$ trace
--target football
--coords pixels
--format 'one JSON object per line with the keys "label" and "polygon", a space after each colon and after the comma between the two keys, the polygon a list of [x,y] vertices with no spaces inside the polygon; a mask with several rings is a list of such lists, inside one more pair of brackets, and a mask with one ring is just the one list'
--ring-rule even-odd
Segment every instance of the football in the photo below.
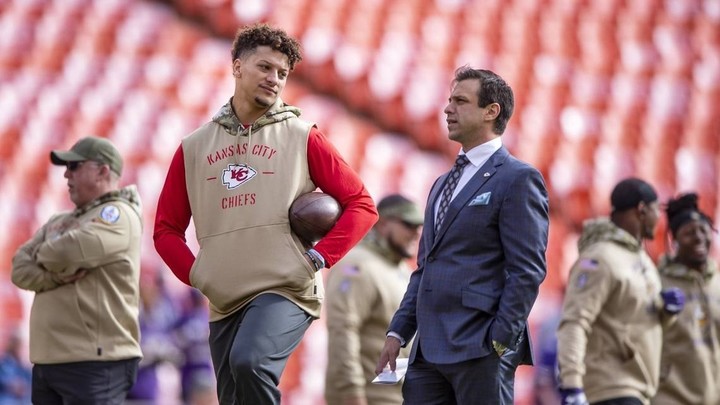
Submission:
{"label": "football", "polygon": [[334,225],[337,221],[341,213],[341,208],[337,201],[328,194],[320,192],[311,192],[299,196],[291,205],[289,211],[289,220],[291,228],[303,241],[309,244],[313,244],[322,238]]}

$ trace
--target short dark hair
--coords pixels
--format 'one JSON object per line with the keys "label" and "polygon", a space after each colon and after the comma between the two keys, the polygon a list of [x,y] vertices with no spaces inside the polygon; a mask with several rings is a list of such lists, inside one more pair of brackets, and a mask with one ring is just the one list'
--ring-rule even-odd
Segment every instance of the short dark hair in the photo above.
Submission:
{"label": "short dark hair", "polygon": [[249,52],[253,51],[260,46],[267,46],[286,55],[290,66],[290,70],[293,70],[295,65],[302,60],[302,57],[299,43],[282,29],[272,27],[264,23],[259,23],[248,26],[242,28],[237,31],[232,47],[232,60],[240,58]]}
{"label": "short dark hair", "polygon": [[613,212],[620,212],[637,207],[640,202],[648,204],[658,200],[657,194],[653,187],[648,183],[638,178],[628,178],[619,182],[612,191],[610,199]]}
{"label": "short dark hair", "polygon": [[485,107],[493,103],[499,104],[500,108],[499,114],[495,121],[493,130],[496,134],[500,134],[504,133],[508,122],[514,111],[514,96],[511,87],[498,75],[490,70],[478,69],[474,69],[466,65],[456,69],[455,74],[454,83],[470,79],[477,79],[480,83],[478,94],[478,107]]}

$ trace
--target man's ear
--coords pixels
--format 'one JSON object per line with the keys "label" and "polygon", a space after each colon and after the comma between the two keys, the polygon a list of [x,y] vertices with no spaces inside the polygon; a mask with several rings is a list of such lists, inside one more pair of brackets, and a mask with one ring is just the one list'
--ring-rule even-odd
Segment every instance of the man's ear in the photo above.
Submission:
{"label": "man's ear", "polygon": [[493,120],[497,118],[500,112],[501,108],[499,104],[497,103],[492,103],[487,106],[486,107],[485,117],[489,120]]}
{"label": "man's ear", "polygon": [[385,217],[379,217],[375,225],[374,224],[374,228],[379,229],[381,229],[386,228],[389,222],[387,218]]}
{"label": "man's ear", "polygon": [[242,63],[240,59],[238,58],[233,61],[233,67],[232,72],[234,77],[239,78],[241,75],[241,67]]}
{"label": "man's ear", "polygon": [[106,178],[106,177],[109,178],[111,177],[111,170],[108,164],[102,164],[101,166],[100,164],[100,169],[99,173],[101,177]]}

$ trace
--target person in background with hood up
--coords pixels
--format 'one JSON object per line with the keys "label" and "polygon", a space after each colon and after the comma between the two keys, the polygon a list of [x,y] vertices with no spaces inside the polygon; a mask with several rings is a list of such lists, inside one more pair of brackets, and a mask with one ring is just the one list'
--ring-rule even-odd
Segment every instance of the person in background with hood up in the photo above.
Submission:
{"label": "person in background with hood up", "polygon": [[[380,200],[377,206],[380,218],[368,235],[344,258],[329,272],[326,302],[326,321],[328,332],[328,363],[325,379],[325,398],[328,405],[390,405],[403,403],[401,384],[373,384],[376,363],[385,342],[385,332],[407,288],[411,273],[411,269],[407,261],[416,256],[421,227],[424,222],[424,216],[418,205],[400,194],[391,194]],[[408,347],[401,355],[406,358],[410,352]]]}
{"label": "person in background with hood up", "polygon": [[680,405],[684,404],[715,405],[720,404],[720,277],[717,264],[709,255],[713,231],[712,220],[698,208],[698,196],[693,192],[668,201],[666,208],[669,230],[673,243],[673,249],[662,256],[658,266],[664,288],[676,287],[682,289],[687,299],[685,307],[678,315],[677,322],[665,326],[664,333],[659,391],[651,403],[655,405]]}
{"label": "person in background with hood up", "polygon": [[683,307],[684,296],[679,288],[661,289],[659,273],[643,246],[644,239],[653,239],[659,216],[659,206],[657,194],[651,185],[641,179],[630,178],[617,183],[611,194],[612,211],[609,218],[600,218],[586,221],[579,243],[579,257],[571,268],[558,331],[558,357],[560,388],[563,405],[601,404],[606,405],[647,405],[656,393],[659,381],[663,322],[670,322]]}

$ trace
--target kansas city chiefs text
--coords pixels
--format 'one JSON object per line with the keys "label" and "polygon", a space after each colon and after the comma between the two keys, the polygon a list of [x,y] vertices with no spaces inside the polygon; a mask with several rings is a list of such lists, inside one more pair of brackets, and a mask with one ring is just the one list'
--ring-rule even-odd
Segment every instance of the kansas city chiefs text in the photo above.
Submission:
{"label": "kansas city chiefs text", "polygon": [[[247,154],[248,144],[245,143],[240,145],[235,144],[220,149],[207,155],[206,157],[209,164],[212,165],[218,162],[233,156],[239,156]],[[250,153],[251,155],[271,159],[276,154],[277,150],[266,145],[256,144],[251,146]]]}

